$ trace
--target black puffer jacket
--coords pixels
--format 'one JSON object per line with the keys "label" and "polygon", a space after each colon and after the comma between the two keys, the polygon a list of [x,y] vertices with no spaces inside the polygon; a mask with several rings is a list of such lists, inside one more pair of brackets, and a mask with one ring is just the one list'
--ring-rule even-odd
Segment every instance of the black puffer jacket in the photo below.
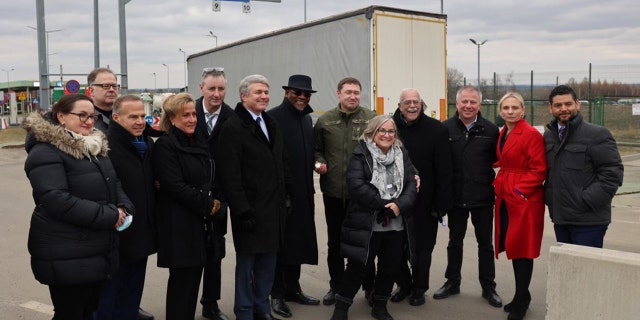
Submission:
{"label": "black puffer jacket", "polygon": [[496,147],[499,131],[497,126],[485,119],[478,112],[476,125],[468,130],[459,118],[458,112],[443,123],[449,131],[449,140],[451,144],[453,167],[453,197],[455,207],[470,208],[488,206],[493,206],[495,197],[493,183],[495,176],[493,165],[497,160]]}
{"label": "black puffer jacket", "polygon": [[[343,257],[365,264],[368,259],[370,240],[377,210],[383,210],[386,203],[380,196],[377,188],[371,184],[373,162],[372,157],[363,140],[354,149],[347,173],[347,184],[351,198],[345,219],[342,226],[341,251]],[[411,235],[413,231],[411,212],[416,196],[415,170],[406,150],[402,148],[403,153],[404,177],[404,184],[402,192],[399,198],[392,200],[398,205],[404,224],[404,228],[407,233],[407,239],[414,239]],[[414,244],[409,243],[410,252],[413,253]]]}
{"label": "black puffer jacket", "polygon": [[106,136],[96,129],[92,134],[102,139],[102,147],[100,155],[88,157],[83,154],[84,143],[71,137],[63,128],[44,119],[38,114],[33,114],[25,119],[23,126],[31,136],[26,147],[28,154],[25,164],[25,171],[33,189],[33,197],[36,206],[32,216],[28,242],[32,268],[35,278],[43,284],[52,285],[66,285],[88,283],[107,279],[118,266],[117,233],[114,227],[118,218],[118,207],[122,207],[134,214],[134,207],[122,190],[113,167],[107,155],[108,147]]}

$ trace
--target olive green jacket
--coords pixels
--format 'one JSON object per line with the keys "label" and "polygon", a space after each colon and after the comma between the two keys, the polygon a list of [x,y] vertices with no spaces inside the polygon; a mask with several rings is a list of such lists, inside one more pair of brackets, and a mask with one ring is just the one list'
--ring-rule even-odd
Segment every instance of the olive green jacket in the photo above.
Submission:
{"label": "olive green jacket", "polygon": [[326,195],[335,198],[346,199],[350,198],[348,189],[346,183],[346,172],[354,149],[361,137],[370,119],[376,116],[375,112],[360,106],[352,113],[346,113],[340,110],[340,105],[334,109],[330,110],[325,113],[319,118],[314,127],[314,157],[316,161],[327,165],[327,173],[320,176],[320,184],[322,192]]}

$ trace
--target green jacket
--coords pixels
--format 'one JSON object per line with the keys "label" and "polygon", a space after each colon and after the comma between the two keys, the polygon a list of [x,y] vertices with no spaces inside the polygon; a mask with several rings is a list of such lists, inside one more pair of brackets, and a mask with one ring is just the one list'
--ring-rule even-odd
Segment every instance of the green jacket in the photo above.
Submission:
{"label": "green jacket", "polygon": [[314,156],[316,161],[327,164],[327,173],[320,176],[320,184],[322,192],[326,195],[334,198],[349,199],[349,192],[346,183],[346,173],[353,151],[366,127],[370,119],[376,116],[376,113],[360,106],[352,113],[346,113],[340,110],[339,104],[336,108],[328,111],[321,116],[316,123],[314,129]]}

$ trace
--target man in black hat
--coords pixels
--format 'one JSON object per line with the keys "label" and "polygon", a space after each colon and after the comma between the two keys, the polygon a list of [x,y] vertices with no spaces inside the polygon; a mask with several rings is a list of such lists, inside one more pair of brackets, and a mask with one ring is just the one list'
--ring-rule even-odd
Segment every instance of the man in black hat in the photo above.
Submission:
{"label": "man in black hat", "polygon": [[284,301],[292,301],[305,305],[318,305],[320,301],[303,293],[299,281],[302,264],[318,265],[318,252],[314,216],[314,190],[313,175],[314,165],[312,120],[309,114],[313,111],[309,104],[312,93],[317,92],[312,89],[311,78],[305,75],[292,75],[289,79],[288,85],[281,87],[286,91],[282,104],[267,112],[278,124],[283,134],[285,145],[285,150],[289,153],[290,159],[292,179],[292,190],[291,209],[287,216],[284,246],[280,250],[277,261],[274,283],[271,293],[271,306],[274,313],[284,317],[292,317],[291,310]]}

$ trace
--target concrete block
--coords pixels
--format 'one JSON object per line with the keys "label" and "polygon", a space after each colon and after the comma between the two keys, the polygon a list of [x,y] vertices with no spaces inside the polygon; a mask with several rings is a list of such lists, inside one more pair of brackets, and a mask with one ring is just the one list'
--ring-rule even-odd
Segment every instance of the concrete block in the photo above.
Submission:
{"label": "concrete block", "polygon": [[623,319],[636,320],[640,319],[640,254],[565,244],[550,247],[547,292],[547,320],[582,320],[586,319],[595,320]]}

